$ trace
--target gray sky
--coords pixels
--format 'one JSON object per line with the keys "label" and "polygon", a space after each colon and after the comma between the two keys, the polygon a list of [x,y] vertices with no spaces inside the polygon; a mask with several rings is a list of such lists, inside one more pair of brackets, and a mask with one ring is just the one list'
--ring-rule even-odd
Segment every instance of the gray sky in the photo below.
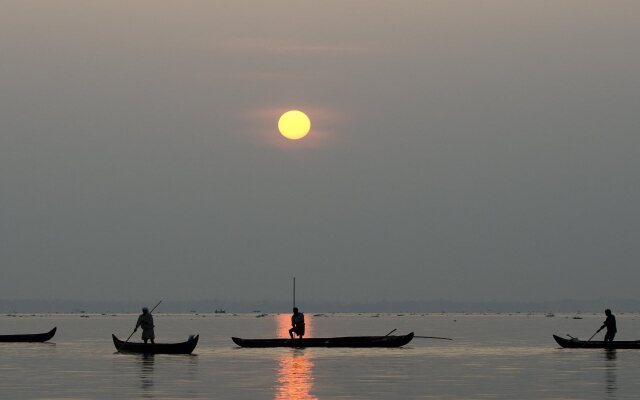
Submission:
{"label": "gray sky", "polygon": [[[175,299],[225,298],[240,301],[289,298],[291,276],[298,276],[300,299],[351,301],[441,299],[462,300],[540,300],[604,296],[636,298],[638,292],[640,248],[640,4],[636,1],[155,1],[0,1],[0,298]],[[279,114],[292,107],[307,112],[313,125],[310,135],[299,142],[286,141],[276,130]]]}

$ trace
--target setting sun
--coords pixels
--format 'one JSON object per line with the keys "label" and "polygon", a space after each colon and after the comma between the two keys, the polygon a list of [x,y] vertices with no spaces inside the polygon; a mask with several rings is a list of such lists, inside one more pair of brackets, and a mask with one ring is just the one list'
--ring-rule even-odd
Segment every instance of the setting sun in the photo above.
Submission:
{"label": "setting sun", "polygon": [[280,132],[285,138],[293,140],[301,139],[307,135],[310,129],[310,120],[306,114],[297,110],[293,110],[283,113],[278,122],[278,127]]}

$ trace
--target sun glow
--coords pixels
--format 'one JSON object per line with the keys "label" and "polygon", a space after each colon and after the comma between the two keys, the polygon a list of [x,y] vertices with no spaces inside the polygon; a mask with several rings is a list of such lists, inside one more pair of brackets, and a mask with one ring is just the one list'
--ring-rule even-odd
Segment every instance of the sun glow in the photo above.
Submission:
{"label": "sun glow", "polygon": [[[292,349],[292,351],[282,355],[279,359],[278,378],[277,377],[275,400],[319,400],[313,393],[313,368],[314,364],[309,353],[299,349]],[[280,337],[289,338],[288,330],[291,326],[291,314],[279,314],[276,318],[277,323],[276,330],[276,336]],[[305,316],[306,328],[306,336],[311,334],[312,328],[312,320],[311,316]]]}
{"label": "sun glow", "polygon": [[313,393],[313,362],[309,354],[305,354],[304,350],[295,349],[288,354],[282,355],[279,360],[279,370],[276,388],[275,400],[319,400]]}
{"label": "sun glow", "polygon": [[310,130],[311,125],[310,120],[306,114],[297,110],[291,110],[283,113],[278,122],[278,128],[281,134],[286,138],[292,140],[297,140],[306,136]]}

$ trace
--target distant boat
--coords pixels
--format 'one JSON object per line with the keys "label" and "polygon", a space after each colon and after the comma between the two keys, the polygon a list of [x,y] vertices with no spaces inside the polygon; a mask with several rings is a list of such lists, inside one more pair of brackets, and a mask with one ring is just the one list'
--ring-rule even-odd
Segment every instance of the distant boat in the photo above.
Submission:
{"label": "distant boat", "polygon": [[610,342],[598,341],[590,341],[578,340],[577,338],[567,339],[554,335],[553,334],[554,339],[561,347],[566,348],[580,348],[603,349],[640,349],[640,341],[614,341]]}
{"label": "distant boat", "polygon": [[57,330],[57,327],[55,327],[47,333],[31,334],[5,335],[0,335],[0,342],[45,342],[50,340],[55,334]]}
{"label": "distant boat", "polygon": [[549,317],[554,317],[556,316],[552,313],[548,313],[544,316]]}
{"label": "distant boat", "polygon": [[180,343],[162,343],[148,344],[137,342],[125,342],[120,340],[114,335],[112,335],[114,344],[118,352],[125,353],[152,354],[191,354],[197,345],[199,339],[199,335],[194,336],[189,338],[188,341]]}
{"label": "distant boat", "polygon": [[225,314],[226,312],[226,310],[222,309],[215,309],[214,312],[216,314]]}
{"label": "distant boat", "polygon": [[414,332],[400,336],[370,336],[348,337],[318,338],[288,339],[244,339],[233,337],[231,338],[238,346],[243,347],[262,348],[285,347],[305,348],[306,347],[345,347],[362,348],[385,347],[399,347],[407,344],[414,338]]}

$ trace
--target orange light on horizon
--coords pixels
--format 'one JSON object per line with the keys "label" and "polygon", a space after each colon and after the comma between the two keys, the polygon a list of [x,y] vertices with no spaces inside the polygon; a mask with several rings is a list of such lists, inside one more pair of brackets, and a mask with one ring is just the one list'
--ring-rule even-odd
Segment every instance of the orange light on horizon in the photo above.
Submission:
{"label": "orange light on horizon", "polygon": [[[276,318],[277,320],[276,337],[283,338],[289,338],[289,330],[291,327],[291,314],[278,314]],[[304,337],[312,337],[313,329],[313,322],[311,317],[305,314],[305,333]]]}

